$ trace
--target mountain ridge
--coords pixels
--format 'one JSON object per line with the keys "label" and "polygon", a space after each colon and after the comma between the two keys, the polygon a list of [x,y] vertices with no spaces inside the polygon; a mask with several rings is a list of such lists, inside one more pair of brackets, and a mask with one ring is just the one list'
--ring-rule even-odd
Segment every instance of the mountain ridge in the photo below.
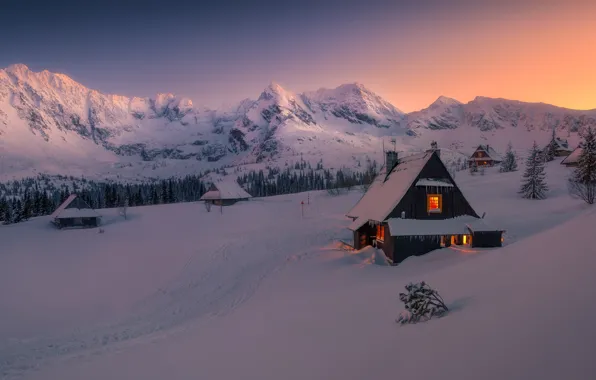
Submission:
{"label": "mountain ridge", "polygon": [[401,147],[406,150],[423,149],[432,139],[454,149],[470,148],[484,138],[503,140],[492,145],[501,146],[523,131],[533,133],[523,138],[543,140],[553,127],[564,137],[568,137],[589,126],[596,126],[596,110],[578,111],[541,103],[531,103],[479,96],[467,103],[443,96],[421,111],[405,113],[360,83],[347,83],[331,89],[326,88],[298,93],[290,91],[273,81],[254,99],[247,98],[219,110],[193,104],[192,99],[166,92],[150,97],[133,97],[102,93],[73,80],[66,75],[47,71],[33,72],[25,64],[16,64],[0,70],[0,155],[4,156],[0,174],[18,172],[22,169],[46,171],[48,161],[61,170],[86,172],[95,167],[92,161],[100,161],[104,172],[143,171],[147,172],[210,169],[219,167],[265,163],[276,164],[300,155],[317,161],[323,158],[343,163],[347,159],[354,164],[361,157],[378,154],[384,138],[391,136],[400,140]]}

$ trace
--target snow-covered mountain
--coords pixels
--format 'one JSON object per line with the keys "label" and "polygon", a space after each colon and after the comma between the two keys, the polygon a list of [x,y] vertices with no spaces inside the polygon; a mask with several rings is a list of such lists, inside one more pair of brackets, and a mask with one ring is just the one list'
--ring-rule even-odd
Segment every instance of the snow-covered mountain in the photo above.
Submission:
{"label": "snow-covered mountain", "polygon": [[335,157],[339,159],[380,150],[382,135],[399,134],[404,114],[360,84],[344,85],[332,90],[322,90],[309,94],[295,94],[272,82],[255,100],[246,99],[233,106],[218,110],[195,106],[190,99],[178,97],[172,94],[157,94],[153,99],[107,95],[85,87],[66,76],[45,71],[34,73],[24,65],[14,65],[0,71],[0,174],[29,174],[36,168],[41,171],[94,175],[123,172],[153,171],[152,176],[167,175],[216,167],[274,161],[291,156]]}
{"label": "snow-covered mountain", "polygon": [[400,150],[418,150],[427,147],[430,140],[437,140],[443,147],[468,152],[473,146],[490,140],[494,147],[504,146],[509,141],[520,142],[519,148],[525,148],[533,138],[542,143],[548,138],[550,128],[556,127],[562,137],[571,137],[572,146],[575,132],[586,126],[596,126],[596,111],[574,111],[547,105],[478,97],[467,105],[442,96],[426,109],[407,115],[359,83],[345,84],[336,88],[296,94],[272,82],[255,100],[245,99],[231,106],[215,110],[193,104],[192,100],[172,94],[158,94],[150,99],[104,94],[86,87],[65,75],[46,71],[34,72],[24,65],[18,63],[0,71],[0,177],[19,177],[42,172],[93,177],[169,176],[196,172],[209,168],[243,165],[281,165],[300,157],[312,161],[324,160],[328,166],[350,166],[365,157],[380,158],[382,140],[389,136],[396,137]]}

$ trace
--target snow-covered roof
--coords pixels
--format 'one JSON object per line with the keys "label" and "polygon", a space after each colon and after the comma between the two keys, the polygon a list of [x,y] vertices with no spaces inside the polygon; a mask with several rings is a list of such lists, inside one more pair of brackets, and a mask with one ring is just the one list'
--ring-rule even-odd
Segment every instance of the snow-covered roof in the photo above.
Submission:
{"label": "snow-covered roof", "polygon": [[[475,152],[479,150],[481,150],[485,152],[489,158],[498,161],[503,159],[503,157],[498,153],[496,151],[492,146],[488,145],[479,145]],[[479,160],[486,160],[486,158],[483,158]],[[472,160],[475,157],[471,157]]]}
{"label": "snow-covered roof", "polygon": [[436,179],[424,178],[425,179],[420,179],[416,182],[416,186],[425,187],[454,187],[454,185],[446,180],[440,180]]}
{"label": "snow-covered roof", "polygon": [[568,142],[559,138],[555,138],[555,144],[557,145],[557,149],[570,151],[571,153],[571,150],[568,145]]}
{"label": "snow-covered roof", "polygon": [[251,198],[251,195],[241,188],[237,182],[233,181],[223,181],[219,182],[213,183],[213,186],[218,190],[213,190],[209,191],[202,196],[199,200],[229,199],[246,199]]}
{"label": "snow-covered roof", "polygon": [[413,184],[422,169],[432,156],[432,152],[425,152],[405,157],[399,159],[399,163],[387,176],[386,168],[383,168],[364,195],[352,209],[348,212],[347,216],[359,218],[352,225],[359,223],[361,227],[365,222],[370,220],[375,221],[384,221],[395,207],[396,207],[407,191]]}
{"label": "snow-covered roof", "polygon": [[501,231],[505,231],[504,229],[500,228],[496,228],[492,226],[492,223],[487,223],[486,219],[482,218],[475,218],[473,219],[472,219],[468,222],[466,222],[466,226],[473,232],[478,232]]}
{"label": "snow-covered roof", "polygon": [[101,217],[101,215],[91,208],[84,200],[80,198],[75,194],[71,194],[51,215],[51,219],[78,218],[97,217]]}
{"label": "snow-covered roof", "polygon": [[561,164],[570,164],[577,163],[578,159],[582,152],[582,148],[581,147],[577,147],[566,157],[561,161]]}
{"label": "snow-covered roof", "polygon": [[410,219],[392,218],[387,220],[391,236],[413,236],[436,235],[454,235],[469,234],[470,232],[503,231],[499,229],[495,229],[486,224],[483,219],[467,215],[454,218],[438,220]]}

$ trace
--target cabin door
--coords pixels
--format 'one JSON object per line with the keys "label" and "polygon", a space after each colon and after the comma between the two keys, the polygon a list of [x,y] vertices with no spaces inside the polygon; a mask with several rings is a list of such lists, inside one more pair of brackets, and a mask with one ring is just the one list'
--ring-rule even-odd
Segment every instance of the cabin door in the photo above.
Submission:
{"label": "cabin door", "polygon": [[367,246],[368,245],[369,245],[368,241],[368,237],[366,233],[360,233],[359,236],[359,246],[362,248]]}

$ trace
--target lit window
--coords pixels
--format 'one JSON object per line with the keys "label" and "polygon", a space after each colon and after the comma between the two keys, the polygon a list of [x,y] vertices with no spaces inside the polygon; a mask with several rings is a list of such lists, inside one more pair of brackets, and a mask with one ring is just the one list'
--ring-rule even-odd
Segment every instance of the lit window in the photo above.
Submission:
{"label": "lit window", "polygon": [[427,196],[427,211],[430,213],[439,213],[441,212],[442,204],[442,196],[439,194],[431,194]]}
{"label": "lit window", "polygon": [[384,227],[381,225],[377,225],[377,229],[376,238],[378,240],[384,241]]}

